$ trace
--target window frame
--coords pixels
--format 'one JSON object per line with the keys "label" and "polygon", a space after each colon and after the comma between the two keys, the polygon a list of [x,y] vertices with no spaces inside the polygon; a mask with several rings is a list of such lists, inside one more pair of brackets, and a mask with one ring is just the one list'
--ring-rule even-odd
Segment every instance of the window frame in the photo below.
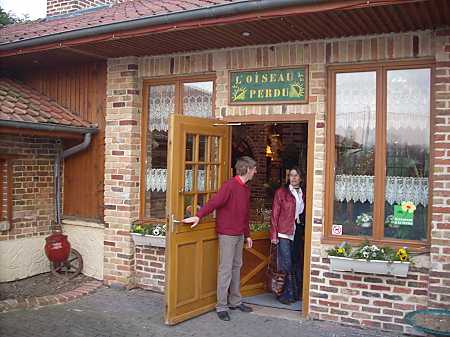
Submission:
{"label": "window frame", "polygon": [[174,113],[182,115],[183,113],[183,103],[184,95],[183,84],[187,83],[213,81],[212,104],[212,118],[216,118],[215,113],[216,89],[216,73],[206,73],[208,74],[175,76],[168,76],[155,79],[144,79],[142,85],[142,107],[140,141],[141,148],[140,153],[140,169],[139,204],[139,217],[136,223],[147,225],[148,224],[162,223],[154,218],[145,217],[145,177],[143,173],[145,170],[147,161],[146,154],[147,144],[148,114],[149,104],[148,106],[149,90],[151,86],[168,85],[175,85],[175,100]]}
{"label": "window frame", "polygon": [[[434,80],[435,62],[431,59],[420,59],[422,60],[385,62],[338,65],[327,66],[328,78],[328,113],[326,119],[327,124],[326,143],[325,188],[324,213],[324,230],[321,242],[327,244],[335,244],[346,241],[352,244],[360,244],[367,240],[373,244],[397,247],[407,246],[414,251],[429,251],[430,242],[432,211],[432,197],[433,191],[432,186],[432,168],[434,164],[434,145],[432,141],[435,122],[434,93],[433,86]],[[384,218],[385,180],[386,176],[387,110],[387,72],[393,70],[423,69],[430,68],[430,121],[429,140],[430,144],[429,173],[428,180],[429,184],[427,230],[426,239],[422,241],[416,240],[406,240],[384,237],[384,221],[379,220]],[[331,234],[334,212],[334,201],[335,181],[334,177],[335,161],[335,127],[336,73],[369,72],[376,71],[376,112],[375,173],[373,215],[374,219],[371,236],[355,236],[347,235],[335,236]]]}

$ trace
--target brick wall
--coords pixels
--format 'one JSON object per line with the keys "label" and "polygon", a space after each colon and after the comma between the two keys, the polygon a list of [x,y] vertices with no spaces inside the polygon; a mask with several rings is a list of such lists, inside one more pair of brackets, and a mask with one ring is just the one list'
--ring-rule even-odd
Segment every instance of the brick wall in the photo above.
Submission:
{"label": "brick wall", "polygon": [[434,132],[432,140],[434,145],[433,195],[432,217],[431,258],[431,265],[429,290],[430,306],[450,309],[450,187],[450,29],[437,32],[436,49],[436,65],[434,82],[435,96],[435,111]]}
{"label": "brick wall", "polygon": [[141,288],[163,293],[165,285],[165,248],[144,246],[135,246],[135,284]]}
{"label": "brick wall", "polygon": [[138,69],[137,58],[130,57],[128,58],[112,59],[108,61],[106,122],[105,139],[105,186],[104,199],[105,205],[104,278],[105,284],[130,284],[134,263],[134,248],[130,236],[131,223],[138,218],[139,204],[140,136],[140,92],[138,80]]}
{"label": "brick wall", "polygon": [[60,15],[69,13],[77,11],[82,9],[86,9],[104,5],[116,2],[115,0],[47,0],[47,17]]}
{"label": "brick wall", "polygon": [[[139,145],[138,110],[139,104],[133,94],[139,79],[174,75],[199,74],[207,72],[216,72],[216,101],[215,113],[216,117],[273,114],[290,114],[294,113],[311,114],[315,115],[313,209],[312,219],[311,281],[310,285],[311,297],[310,313],[312,317],[365,326],[373,326],[387,330],[410,331],[403,322],[400,313],[430,305],[436,305],[450,307],[446,293],[449,286],[449,193],[450,181],[448,144],[450,140],[448,112],[449,108],[449,33],[424,31],[410,33],[280,44],[272,46],[256,46],[176,55],[110,60],[108,84],[115,85],[108,88],[108,127],[111,132],[125,132],[130,127],[133,131],[119,141],[131,147]],[[411,271],[406,279],[346,273],[330,274],[328,260],[324,251],[328,246],[322,244],[325,180],[324,182],[326,113],[326,68],[327,64],[379,61],[419,58],[435,56],[438,61],[435,80],[438,91],[436,98],[437,113],[434,140],[436,146],[434,167],[435,189],[431,238],[432,247],[431,260],[429,254],[421,257],[420,265]],[[228,70],[233,69],[304,65],[309,65],[309,103],[304,105],[280,105],[228,106]],[[138,174],[136,163],[139,155],[126,154],[124,158],[116,158],[112,153],[107,151],[107,169],[114,163],[114,172],[107,172],[105,198],[110,198],[106,212],[114,228],[105,244],[118,250],[110,252],[110,269],[115,270],[126,260],[124,255],[119,259],[112,259],[123,249],[132,254],[128,239],[124,233],[137,215],[137,201],[134,197],[138,179],[132,174],[126,175],[118,173],[124,166]],[[119,214],[124,202],[128,202],[125,217]],[[115,145],[107,139],[107,149],[112,150]],[[116,190],[119,186],[116,178],[128,188]],[[118,131],[118,126],[121,120],[125,127]],[[327,298],[314,297],[314,293]],[[122,89],[120,93],[110,89]]]}
{"label": "brick wall", "polygon": [[12,222],[9,230],[0,232],[0,240],[12,240],[40,236],[47,236],[51,231],[51,227],[54,221],[54,179],[53,175],[54,159],[56,151],[56,145],[54,140],[43,138],[21,137],[1,134],[0,137],[0,156],[4,154],[18,156],[14,159],[11,159],[13,164],[13,186],[12,195],[13,203]]}

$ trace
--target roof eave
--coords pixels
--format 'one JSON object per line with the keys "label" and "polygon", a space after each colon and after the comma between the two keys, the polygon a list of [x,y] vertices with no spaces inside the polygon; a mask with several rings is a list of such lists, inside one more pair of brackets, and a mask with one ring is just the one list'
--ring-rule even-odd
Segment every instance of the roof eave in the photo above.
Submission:
{"label": "roof eave", "polygon": [[45,123],[36,123],[17,121],[4,120],[0,120],[0,127],[12,128],[20,130],[24,129],[28,130],[41,131],[54,132],[58,132],[82,135],[88,133],[95,134],[98,132],[98,128],[94,127],[82,127],[66,125],[59,124]]}
{"label": "roof eave", "polygon": [[267,10],[280,9],[291,6],[298,6],[319,4],[329,2],[326,0],[262,0],[258,1],[242,1],[228,4],[224,4],[208,7],[142,18],[76,30],[39,37],[0,45],[0,51],[7,51],[15,49],[34,47],[40,45],[82,38],[90,37],[103,34],[154,26],[175,24],[182,22],[217,18]]}

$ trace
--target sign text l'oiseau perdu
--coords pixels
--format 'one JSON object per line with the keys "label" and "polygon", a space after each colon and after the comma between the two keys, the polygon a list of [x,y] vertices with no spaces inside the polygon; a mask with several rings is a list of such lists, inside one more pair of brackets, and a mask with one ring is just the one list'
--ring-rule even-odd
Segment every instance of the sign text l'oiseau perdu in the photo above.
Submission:
{"label": "sign text l'oiseau perdu", "polygon": [[234,71],[230,72],[230,95],[229,100],[230,104],[246,104],[301,103],[306,103],[308,90],[307,85],[307,67],[303,67],[270,69],[266,70],[238,71]]}

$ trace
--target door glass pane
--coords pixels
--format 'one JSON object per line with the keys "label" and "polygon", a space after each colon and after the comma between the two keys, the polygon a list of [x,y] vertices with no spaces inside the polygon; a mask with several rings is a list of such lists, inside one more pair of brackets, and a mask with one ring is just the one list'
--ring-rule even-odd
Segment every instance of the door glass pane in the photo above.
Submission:
{"label": "door glass pane", "polygon": [[195,136],[191,134],[187,134],[186,139],[186,161],[192,161],[194,160],[195,146]]}
{"label": "door glass pane", "polygon": [[168,132],[168,118],[169,114],[174,112],[175,92],[175,85],[162,85],[160,86],[150,86],[149,91],[148,112],[147,142],[145,172],[145,195],[144,218],[156,218],[161,219],[165,218],[166,198],[167,166]]}
{"label": "door glass pane", "polygon": [[186,165],[185,171],[184,184],[184,191],[187,192],[192,192],[193,190],[193,167],[195,166],[191,165]]}
{"label": "door glass pane", "polygon": [[197,199],[197,209],[199,209],[205,205],[207,201],[207,195],[205,194],[198,194]]}
{"label": "door glass pane", "polygon": [[197,191],[199,192],[203,192],[205,191],[206,173],[206,166],[204,165],[200,165],[198,166],[197,179]]}
{"label": "door glass pane", "polygon": [[197,117],[209,118],[213,117],[212,107],[213,87],[213,81],[204,81],[206,82],[201,82],[183,83],[183,114],[185,115]]}
{"label": "door glass pane", "polygon": [[183,201],[184,209],[184,218],[190,217],[194,215],[193,211],[194,205],[194,200],[193,195],[185,195],[183,196],[184,202]]}
{"label": "door glass pane", "polygon": [[429,159],[430,115],[430,69],[408,69],[387,71],[387,144],[385,194],[385,219],[384,236],[402,239],[421,240],[425,239],[427,230],[428,195]]}
{"label": "door glass pane", "polygon": [[207,159],[208,141],[208,137],[203,135],[200,135],[199,140],[199,161],[201,162],[205,162]]}
{"label": "door glass pane", "polygon": [[210,137],[211,141],[211,146],[210,161],[214,163],[217,163],[219,160],[219,137],[213,137]]}
{"label": "door glass pane", "polygon": [[217,191],[218,187],[218,178],[219,180],[218,171],[219,165],[210,165],[209,187],[209,189],[212,193],[213,192]]}
{"label": "door glass pane", "polygon": [[356,72],[354,73],[341,73],[336,75],[336,93],[335,168],[335,181],[334,214],[333,224],[342,225],[342,233],[347,235],[368,236],[372,235],[373,217],[374,183],[375,149],[376,99],[376,72]]}

